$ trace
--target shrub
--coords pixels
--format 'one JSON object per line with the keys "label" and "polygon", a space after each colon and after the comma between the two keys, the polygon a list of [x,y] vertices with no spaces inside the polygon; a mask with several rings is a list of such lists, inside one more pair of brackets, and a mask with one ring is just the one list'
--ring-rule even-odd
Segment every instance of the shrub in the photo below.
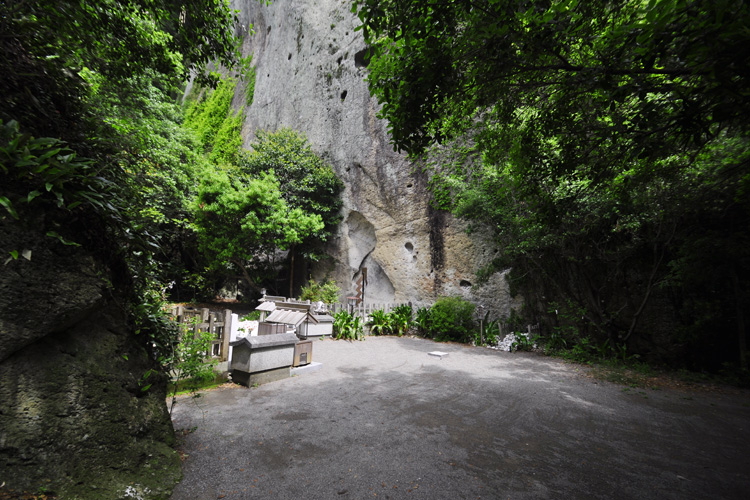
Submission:
{"label": "shrub", "polygon": [[257,321],[260,319],[260,315],[261,315],[260,311],[250,311],[250,312],[243,316],[239,318],[241,322],[242,321]]}
{"label": "shrub", "polygon": [[430,321],[430,309],[426,307],[421,307],[417,309],[415,318],[414,320],[414,324],[417,328],[419,334],[423,335],[427,335],[429,331]]}
{"label": "shrub", "polygon": [[363,329],[363,323],[359,317],[352,314],[347,311],[341,311],[341,312],[334,314],[334,324],[333,322],[334,335],[336,339],[353,340],[364,340]]}
{"label": "shrub", "polygon": [[412,323],[412,309],[410,305],[405,304],[395,307],[390,313],[385,313],[383,309],[376,310],[371,313],[367,324],[370,325],[370,330],[373,335],[379,335],[394,334],[400,336],[407,332]]}
{"label": "shrub", "polygon": [[[193,393],[201,386],[215,378],[214,368],[218,362],[210,358],[210,352],[214,335],[209,331],[194,334],[190,324],[180,324],[181,334],[179,343],[176,347],[172,372],[174,380],[172,397],[169,409],[170,416],[176,402],[176,396],[179,388],[188,389]],[[144,377],[148,378],[149,372]]]}
{"label": "shrub", "polygon": [[475,329],[475,323],[473,319],[473,314],[475,309],[475,305],[468,301],[459,297],[442,297],[430,308],[427,335],[435,339],[442,341],[448,341],[467,342],[472,339],[472,333]]}
{"label": "shrub", "polygon": [[185,116],[185,126],[195,131],[198,138],[203,145],[205,152],[210,154],[212,160],[233,163],[237,160],[237,156],[242,145],[242,138],[240,132],[241,125],[244,118],[242,114],[236,114],[231,111],[231,105],[237,81],[231,78],[221,81],[214,91],[205,91],[201,99],[189,104]]}
{"label": "shrub", "polygon": [[309,300],[312,302],[316,302],[321,301],[326,304],[331,304],[337,302],[339,297],[340,289],[334,280],[327,278],[324,282],[318,283],[311,279],[310,279],[306,285],[302,287],[300,294],[300,300]]}
{"label": "shrub", "polygon": [[394,308],[388,315],[390,329],[392,333],[400,336],[407,332],[412,322],[412,306],[404,304]]}
{"label": "shrub", "polygon": [[374,335],[387,335],[390,331],[390,324],[389,315],[385,313],[383,309],[379,309],[371,312],[368,324],[370,327],[370,332]]}
{"label": "shrub", "polygon": [[492,346],[497,345],[500,340],[499,335],[500,332],[499,327],[500,321],[496,319],[494,320],[485,320],[483,327],[484,329],[484,344]]}

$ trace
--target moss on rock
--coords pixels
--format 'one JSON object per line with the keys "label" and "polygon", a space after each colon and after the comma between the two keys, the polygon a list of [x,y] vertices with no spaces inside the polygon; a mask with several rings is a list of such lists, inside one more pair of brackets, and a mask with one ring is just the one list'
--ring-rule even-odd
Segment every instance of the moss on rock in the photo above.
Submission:
{"label": "moss on rock", "polygon": [[[142,376],[154,366],[141,340],[128,325],[127,316],[114,301],[102,301],[93,312],[87,303],[79,321],[60,329],[50,328],[41,320],[48,334],[13,352],[0,362],[0,475],[7,489],[19,491],[46,491],[62,498],[93,499],[101,500],[127,498],[159,499],[168,497],[181,476],[179,455],[172,448],[176,439],[165,403],[166,378],[151,375],[148,390],[143,390]],[[28,271],[48,274],[48,279],[54,280],[56,267]],[[26,299],[32,308],[37,295],[27,294]],[[3,329],[0,336],[13,335],[12,331]],[[39,265],[39,261],[30,261],[28,265]],[[14,285],[4,282],[5,289]]]}
{"label": "moss on rock", "polygon": [[44,235],[43,224],[14,224],[0,218],[0,253],[5,254],[13,248],[31,249],[31,259],[18,259],[7,264],[0,275],[0,428],[0,483],[4,483],[3,493],[9,491],[46,492],[64,499],[76,499],[167,498],[181,476],[179,455],[172,447],[176,441],[165,402],[167,377],[151,376],[149,390],[142,390],[142,376],[155,367],[144,346],[146,340],[136,335],[121,304],[113,295],[112,271],[81,247],[65,246]]}

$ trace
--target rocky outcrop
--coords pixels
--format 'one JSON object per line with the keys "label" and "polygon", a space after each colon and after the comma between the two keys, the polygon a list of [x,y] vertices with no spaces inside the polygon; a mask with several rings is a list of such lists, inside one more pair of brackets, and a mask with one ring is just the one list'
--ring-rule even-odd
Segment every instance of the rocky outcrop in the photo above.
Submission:
{"label": "rocky outcrop", "polygon": [[348,1],[324,0],[302,0],[273,2],[269,5],[253,0],[234,0],[233,7],[241,11],[237,31],[246,33],[249,26],[253,24],[254,34],[245,37],[243,49],[245,54],[252,54],[256,73],[254,100],[250,106],[245,106],[243,84],[238,86],[234,107],[246,115],[243,131],[246,147],[250,145],[257,129],[274,130],[287,126],[305,133],[316,151],[329,161],[345,184],[343,222],[329,247],[331,259],[315,268],[316,277],[331,276],[351,295],[363,267],[368,269],[367,298],[376,302],[394,301],[431,302],[441,295],[461,295],[489,308],[498,316],[509,312],[511,301],[504,278],[498,274],[482,287],[473,287],[476,271],[491,261],[495,251],[483,234],[467,235],[464,225],[448,214],[430,209],[425,176],[415,170],[406,157],[393,151],[388,139],[386,123],[377,118],[378,104],[370,95],[364,79],[367,73],[366,49],[361,33],[355,30],[358,22]]}
{"label": "rocky outcrop", "polygon": [[146,391],[142,378],[153,365],[141,338],[135,335],[121,306],[109,290],[107,269],[82,248],[63,245],[43,233],[7,220],[0,220],[0,255],[8,256],[11,250],[23,251],[30,259],[22,257],[0,265],[0,447],[0,479],[6,490],[55,493],[62,498],[98,499],[141,498],[166,498],[181,476],[179,456],[172,448],[174,434],[165,403],[165,381],[152,376],[147,383],[156,382]]}
{"label": "rocky outcrop", "polygon": [[47,336],[65,330],[102,305],[105,285],[101,273],[90,256],[78,252],[73,247],[58,244],[51,238],[41,238],[32,231],[20,231],[8,225],[0,225],[0,243],[6,251],[2,253],[4,260],[11,250],[18,250],[22,255],[17,261],[9,261],[3,266],[0,284],[0,362],[6,359],[10,354]]}

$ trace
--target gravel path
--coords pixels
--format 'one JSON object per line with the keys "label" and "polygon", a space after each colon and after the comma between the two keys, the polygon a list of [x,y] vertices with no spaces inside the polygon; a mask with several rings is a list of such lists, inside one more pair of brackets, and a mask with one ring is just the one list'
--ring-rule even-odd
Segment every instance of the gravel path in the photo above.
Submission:
{"label": "gravel path", "polygon": [[[175,429],[184,431],[184,478],[173,494],[172,500],[233,499],[366,499],[586,498],[617,499],[750,499],[750,395],[697,394],[672,389],[640,390],[594,381],[581,375],[576,366],[533,354],[502,352],[412,338],[368,337],[365,342],[314,341],[313,360],[324,363],[321,370],[251,389],[238,387],[208,392],[198,399],[183,398],[173,414]],[[449,353],[443,359],[428,355],[432,350]]]}

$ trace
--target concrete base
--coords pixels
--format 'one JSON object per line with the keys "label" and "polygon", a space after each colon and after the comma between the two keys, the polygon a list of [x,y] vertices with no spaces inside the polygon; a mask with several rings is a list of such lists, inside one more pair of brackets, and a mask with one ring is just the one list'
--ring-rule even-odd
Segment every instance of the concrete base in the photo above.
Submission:
{"label": "concrete base", "polygon": [[234,382],[250,387],[256,385],[260,385],[285,379],[291,377],[290,367],[284,367],[280,368],[253,373],[252,374],[238,370],[233,370],[231,374]]}
{"label": "concrete base", "polygon": [[299,340],[318,340],[322,338],[332,338],[332,334],[311,334],[306,338],[305,339],[304,335],[300,337],[300,336],[297,337],[301,339]]}
{"label": "concrete base", "polygon": [[312,362],[304,366],[295,367],[291,368],[291,376],[298,375],[304,375],[302,374],[318,371],[322,368],[322,363],[318,362]]}

